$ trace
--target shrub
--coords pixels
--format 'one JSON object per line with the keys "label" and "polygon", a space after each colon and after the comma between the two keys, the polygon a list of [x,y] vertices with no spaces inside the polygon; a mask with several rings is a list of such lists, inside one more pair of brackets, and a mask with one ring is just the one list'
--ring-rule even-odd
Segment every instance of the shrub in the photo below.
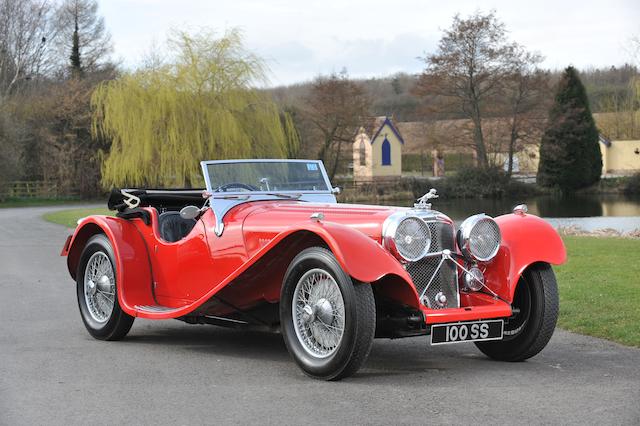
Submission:
{"label": "shrub", "polygon": [[443,189],[440,191],[448,197],[471,198],[478,197],[482,198],[487,197],[491,197],[498,198],[504,195],[505,189],[509,182],[509,179],[504,172],[496,168],[478,168],[475,167],[462,169],[454,175],[443,180],[441,185]]}
{"label": "shrub", "polygon": [[625,184],[623,191],[625,195],[640,195],[640,172],[635,174],[628,178]]}
{"label": "shrub", "polygon": [[533,185],[509,179],[505,173],[499,168],[482,168],[473,167],[460,169],[456,174],[443,179],[426,181],[426,180],[415,179],[411,188],[413,193],[416,198],[424,194],[428,188],[432,187],[437,189],[439,194],[447,198],[501,198],[505,196],[511,196],[526,197],[535,195],[540,191]]}

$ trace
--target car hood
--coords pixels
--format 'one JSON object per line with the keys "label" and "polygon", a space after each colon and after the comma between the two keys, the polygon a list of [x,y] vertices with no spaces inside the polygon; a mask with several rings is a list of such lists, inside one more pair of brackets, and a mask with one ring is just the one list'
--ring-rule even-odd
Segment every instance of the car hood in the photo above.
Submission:
{"label": "car hood", "polygon": [[395,212],[404,208],[396,207],[344,204],[325,204],[294,201],[256,202],[246,214],[243,226],[246,239],[257,233],[261,234],[260,238],[268,238],[267,234],[277,235],[287,227],[293,224],[310,220],[311,214],[320,213],[324,215],[323,221],[338,223],[351,227],[360,231],[379,242],[381,241],[383,223],[387,217]]}

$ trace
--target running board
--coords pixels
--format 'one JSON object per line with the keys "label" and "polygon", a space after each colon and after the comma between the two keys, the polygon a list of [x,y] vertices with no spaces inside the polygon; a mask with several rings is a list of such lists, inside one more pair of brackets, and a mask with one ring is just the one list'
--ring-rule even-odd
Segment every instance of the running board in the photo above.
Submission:
{"label": "running board", "polygon": [[148,313],[170,313],[170,312],[179,310],[178,308],[174,308],[158,305],[135,305],[135,309],[141,312]]}

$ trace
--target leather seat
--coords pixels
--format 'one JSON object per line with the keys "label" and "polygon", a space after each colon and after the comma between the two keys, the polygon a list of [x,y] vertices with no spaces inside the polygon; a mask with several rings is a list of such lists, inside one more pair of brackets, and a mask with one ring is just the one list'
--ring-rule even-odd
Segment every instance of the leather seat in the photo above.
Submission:
{"label": "leather seat", "polygon": [[159,232],[162,239],[168,242],[176,242],[187,236],[190,231],[192,230],[196,223],[196,219],[185,219],[181,217],[179,212],[175,211],[168,211],[159,215]]}

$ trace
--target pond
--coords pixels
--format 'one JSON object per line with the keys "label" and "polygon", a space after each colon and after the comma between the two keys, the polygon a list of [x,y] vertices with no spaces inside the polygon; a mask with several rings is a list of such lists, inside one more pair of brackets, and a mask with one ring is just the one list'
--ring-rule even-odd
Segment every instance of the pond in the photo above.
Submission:
{"label": "pond", "polygon": [[[621,195],[575,195],[571,196],[542,196],[526,199],[451,199],[441,198],[434,200],[433,205],[434,209],[441,211],[457,221],[461,220],[475,213],[483,212],[492,216],[496,216],[510,212],[515,205],[523,203],[527,204],[530,213],[547,218],[556,218],[549,221],[556,226],[569,226],[574,225],[589,230],[611,228],[626,232],[636,229],[640,229],[640,197],[628,197]],[[383,204],[402,206],[411,206],[414,200],[407,200],[388,202]]]}

